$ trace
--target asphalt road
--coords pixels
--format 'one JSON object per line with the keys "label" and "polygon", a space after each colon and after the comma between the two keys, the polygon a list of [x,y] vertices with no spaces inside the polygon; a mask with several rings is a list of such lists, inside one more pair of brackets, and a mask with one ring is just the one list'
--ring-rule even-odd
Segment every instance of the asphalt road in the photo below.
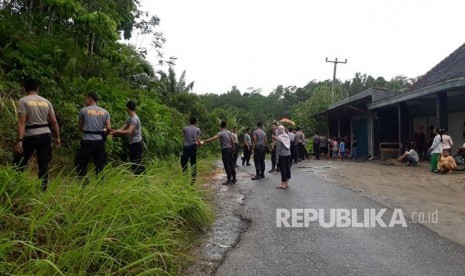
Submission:
{"label": "asphalt road", "polygon": [[[278,208],[291,209],[324,209],[326,221],[329,221],[329,209],[358,209],[358,221],[363,221],[364,209],[373,209],[378,211],[387,207],[380,204],[353,191],[331,183],[315,172],[320,170],[324,173],[323,162],[311,161],[298,164],[307,168],[293,168],[289,189],[285,190],[274,189],[280,181],[280,173],[267,174],[266,179],[258,181],[244,180],[239,185],[248,190],[247,197],[242,213],[252,220],[250,227],[242,236],[237,246],[228,252],[224,261],[218,268],[215,275],[390,275],[465,275],[465,247],[440,236],[423,225],[411,222],[407,217],[407,228],[397,224],[394,228],[370,227],[323,228],[318,221],[310,222],[309,227],[297,228],[276,227],[276,213]],[[389,209],[382,220],[389,223],[393,210]],[[253,173],[253,167],[240,167],[238,171]]]}

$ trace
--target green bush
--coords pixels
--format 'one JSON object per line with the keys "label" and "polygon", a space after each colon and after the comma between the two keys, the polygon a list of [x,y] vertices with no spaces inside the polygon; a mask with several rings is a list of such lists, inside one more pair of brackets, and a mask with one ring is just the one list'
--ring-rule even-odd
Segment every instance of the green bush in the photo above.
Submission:
{"label": "green bush", "polygon": [[[206,192],[193,185],[181,174],[178,162],[166,161],[151,165],[146,175],[138,177],[131,176],[124,167],[105,170],[97,179],[93,180],[84,188],[79,180],[70,176],[60,175],[53,180],[48,192],[39,192],[39,183],[24,173],[19,173],[8,167],[0,167],[0,274],[25,275],[101,274],[120,275],[151,275],[178,274],[186,262],[188,250],[197,234],[213,220],[212,210],[205,202]],[[200,174],[211,169],[212,163],[202,162]]]}

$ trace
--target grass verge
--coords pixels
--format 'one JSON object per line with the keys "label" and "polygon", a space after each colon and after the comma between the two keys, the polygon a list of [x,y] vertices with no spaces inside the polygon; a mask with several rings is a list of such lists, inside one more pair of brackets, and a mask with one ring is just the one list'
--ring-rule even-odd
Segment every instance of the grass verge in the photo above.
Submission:
{"label": "grass verge", "polygon": [[189,253],[193,243],[200,232],[212,222],[214,216],[211,206],[207,203],[208,193],[201,185],[208,177],[214,166],[214,158],[207,158],[199,163],[199,180],[197,185],[190,185],[188,179],[182,175],[178,160],[164,160],[149,166],[147,175],[136,177],[131,175],[125,167],[107,169],[83,189],[82,182],[71,175],[60,174],[53,179],[47,192],[39,191],[40,182],[27,173],[19,173],[6,166],[0,167],[0,275],[66,275],[73,274],[138,275],[169,275],[178,274],[189,259]]}

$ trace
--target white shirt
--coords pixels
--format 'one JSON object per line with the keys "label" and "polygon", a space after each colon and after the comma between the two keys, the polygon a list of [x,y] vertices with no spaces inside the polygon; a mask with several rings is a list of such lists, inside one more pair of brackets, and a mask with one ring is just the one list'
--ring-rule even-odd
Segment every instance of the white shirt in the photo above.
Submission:
{"label": "white shirt", "polygon": [[417,152],[415,150],[411,149],[409,150],[411,151],[406,151],[405,154],[410,156],[413,157],[418,163],[419,157],[419,156]]}
{"label": "white shirt", "polygon": [[439,134],[437,134],[434,138],[431,148],[431,153],[442,153],[443,148],[442,147],[441,138]]}

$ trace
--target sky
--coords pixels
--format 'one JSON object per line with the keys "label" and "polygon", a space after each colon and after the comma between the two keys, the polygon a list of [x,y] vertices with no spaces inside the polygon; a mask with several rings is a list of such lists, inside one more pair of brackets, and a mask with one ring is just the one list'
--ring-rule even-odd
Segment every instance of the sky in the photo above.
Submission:
{"label": "sky", "polygon": [[[313,80],[321,81],[331,79],[333,74],[333,63],[326,63],[325,59],[342,61],[347,59],[347,64],[338,64],[336,77],[341,80],[351,80],[357,71],[375,77],[381,76],[388,80],[398,75],[402,75],[413,78],[424,74],[465,42],[465,0],[289,0],[285,1],[267,0],[141,0],[141,9],[160,18],[159,30],[163,33],[167,41],[162,49],[166,57],[173,56],[177,58],[175,69],[178,75],[185,69],[187,82],[195,81],[194,92],[201,94],[208,93],[225,93],[235,85],[242,92],[260,88],[265,96],[279,85],[301,87]],[[152,64],[157,65],[156,53],[150,46],[150,37],[135,34],[130,42],[138,47],[145,47],[149,50],[148,59]]]}

